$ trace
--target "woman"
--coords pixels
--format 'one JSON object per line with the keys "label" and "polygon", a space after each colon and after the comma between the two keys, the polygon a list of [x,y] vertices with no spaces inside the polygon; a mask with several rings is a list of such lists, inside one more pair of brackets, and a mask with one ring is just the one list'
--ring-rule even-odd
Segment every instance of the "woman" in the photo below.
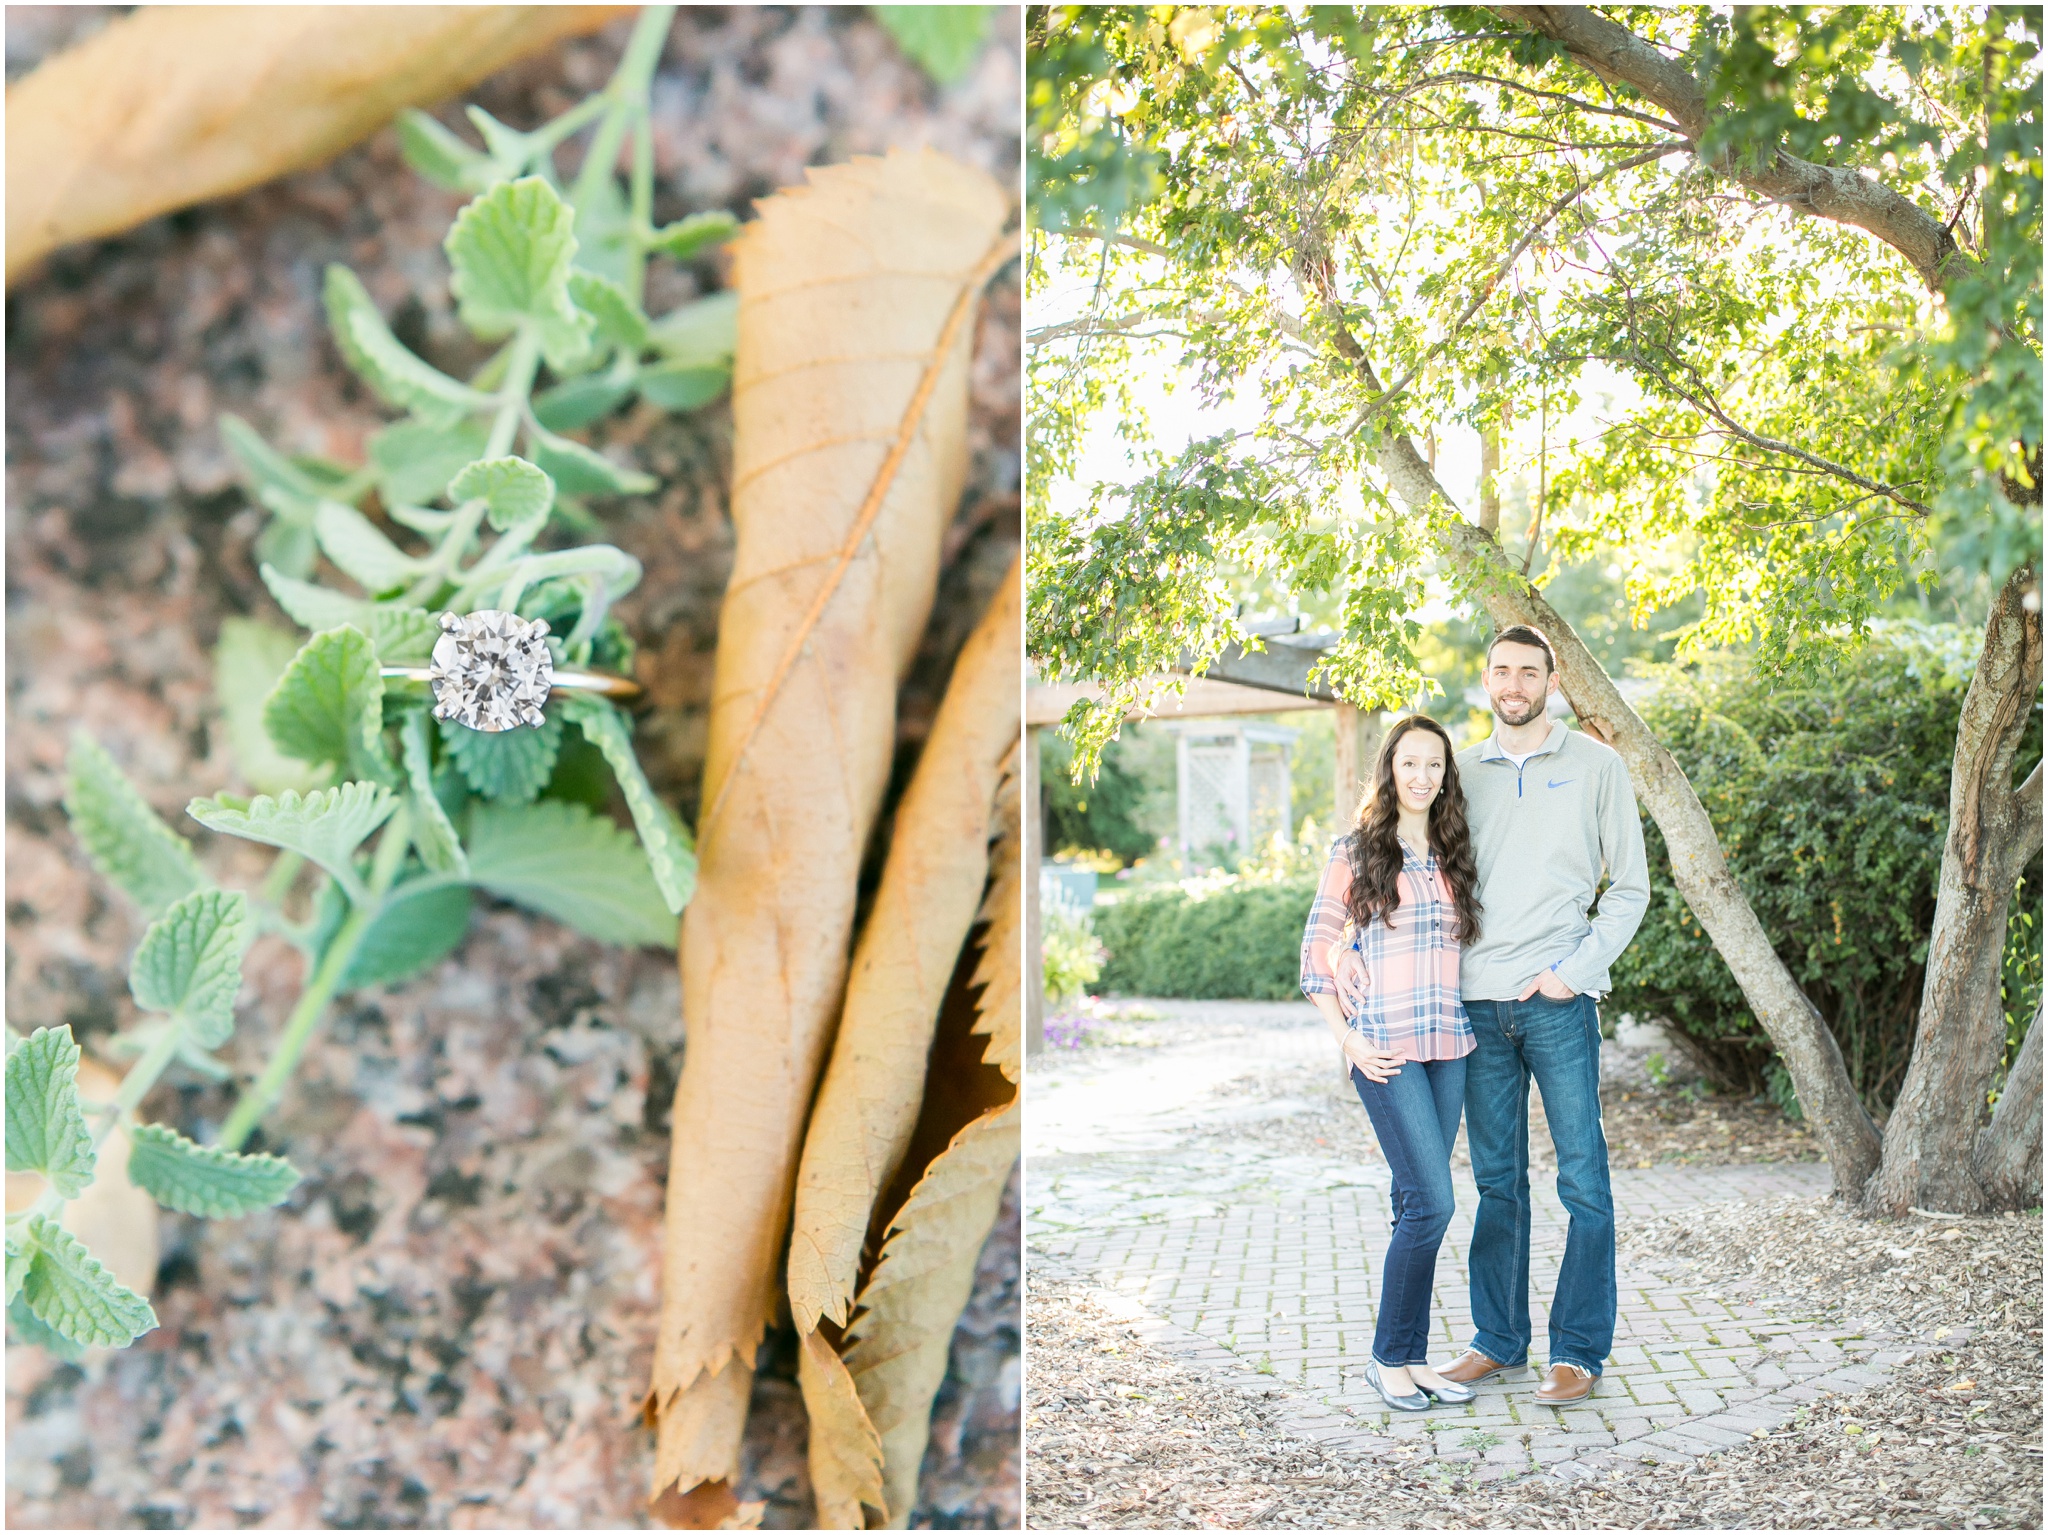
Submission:
{"label": "woman", "polygon": [[1463,1109],[1465,1059],[1476,1043],[1459,994],[1459,949],[1479,935],[1478,879],[1450,739],[1440,723],[1415,714],[1391,726],[1352,831],[1334,843],[1306,928],[1301,953],[1301,985],[1331,1027],[1393,1176],[1394,1234],[1387,1253],[1369,1378],[1390,1408],[1408,1411],[1472,1399],[1472,1389],[1440,1378],[1427,1364],[1428,1317],[1437,1253],[1454,1209],[1449,1159]]}

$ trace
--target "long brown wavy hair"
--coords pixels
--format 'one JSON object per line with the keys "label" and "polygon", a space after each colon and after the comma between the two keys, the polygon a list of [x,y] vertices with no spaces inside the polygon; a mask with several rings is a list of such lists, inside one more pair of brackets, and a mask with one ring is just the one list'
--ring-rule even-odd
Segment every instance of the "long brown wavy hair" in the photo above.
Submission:
{"label": "long brown wavy hair", "polygon": [[1429,814],[1427,837],[1452,893],[1461,945],[1476,943],[1481,931],[1477,871],[1452,743],[1443,725],[1425,714],[1413,714],[1392,724],[1378,756],[1373,784],[1361,800],[1349,840],[1351,880],[1347,901],[1349,915],[1361,928],[1378,916],[1392,926],[1392,912],[1402,899],[1398,879],[1404,865],[1398,834],[1399,798],[1393,781],[1395,752],[1405,734],[1423,729],[1439,737],[1445,753],[1445,776]]}

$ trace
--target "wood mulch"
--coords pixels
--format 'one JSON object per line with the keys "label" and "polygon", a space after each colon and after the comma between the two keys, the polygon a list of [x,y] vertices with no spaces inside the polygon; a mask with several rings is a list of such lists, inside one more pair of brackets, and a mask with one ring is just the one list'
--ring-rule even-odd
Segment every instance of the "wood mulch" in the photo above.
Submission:
{"label": "wood mulch", "polygon": [[1624,1258],[1736,1299],[1789,1302],[1805,1313],[1852,1318],[1917,1339],[1885,1384],[1853,1396],[1820,1398],[1774,1434],[1682,1467],[1646,1466],[1582,1484],[1545,1475],[1474,1485],[1450,1465],[1386,1465],[1330,1455],[1284,1430],[1277,1388],[1264,1397],[1213,1388],[1200,1371],[1152,1348],[1075,1284],[1033,1276],[1027,1301],[1028,1528],[1805,1528],[2020,1529],[2041,1527],[2041,1232],[2039,1215],[1871,1222],[1825,1199],[1704,1206],[1623,1231]]}

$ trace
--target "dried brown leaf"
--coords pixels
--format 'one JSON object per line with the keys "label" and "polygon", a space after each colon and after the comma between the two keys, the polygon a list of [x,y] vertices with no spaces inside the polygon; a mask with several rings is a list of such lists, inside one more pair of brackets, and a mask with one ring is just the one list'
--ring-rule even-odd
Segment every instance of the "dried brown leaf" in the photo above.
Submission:
{"label": "dried brown leaf", "polygon": [[764,1501],[741,1502],[727,1481],[704,1482],[685,1493],[671,1486],[650,1504],[650,1513],[668,1528],[699,1530],[747,1530],[760,1528],[766,1505]]}
{"label": "dried brown leaf", "polygon": [[[982,988],[972,1025],[948,1036],[944,1022],[913,1147],[925,1147],[915,1182],[893,1216],[882,1252],[861,1290],[843,1356],[864,1416],[855,1422],[838,1412],[823,1420],[813,1409],[811,1458],[814,1482],[853,1454],[865,1431],[880,1435],[886,1515],[891,1527],[905,1527],[916,1500],[918,1477],[928,1439],[932,1401],[947,1369],[952,1334],[972,1289],[977,1264],[1018,1152],[1020,1101],[1009,1074],[986,1069],[999,1062],[992,1047],[973,1068],[972,1036],[1014,1028],[1020,1001],[1020,755],[1015,748],[996,799],[1000,834],[989,893],[981,912],[984,943],[970,983]],[[858,1527],[859,1508],[836,1507],[833,1512],[849,1527]],[[948,1007],[967,995],[956,990]],[[823,1341],[822,1329],[805,1342]],[[941,1143],[933,1139],[958,1125]]]}
{"label": "dried brown leaf", "polygon": [[117,233],[166,211],[249,188],[284,173],[318,163],[385,126],[402,107],[440,101],[517,59],[598,27],[630,8],[615,6],[272,6],[145,6],[49,61],[6,91],[6,283],[60,244]]}
{"label": "dried brown leaf", "polygon": [[1021,816],[1022,746],[1013,751],[997,797],[996,812],[1003,831],[993,859],[993,876],[980,916],[987,926],[982,939],[982,956],[973,981],[981,987],[980,1010],[972,1032],[990,1038],[982,1060],[998,1068],[1011,1083],[1021,1082],[1023,989],[1022,821]]}
{"label": "dried brown leaf", "polygon": [[916,1125],[938,1013],[989,879],[989,824],[996,790],[1020,733],[1021,567],[1015,561],[1001,590],[963,649],[909,787],[901,801],[878,894],[855,952],[842,1019],[806,1136],[798,1178],[788,1268],[789,1297],[798,1327],[808,1333],[823,1317],[846,1323],[875,1203],[894,1178]]}
{"label": "dried brown leaf", "polygon": [[649,1405],[659,1427],[654,1490],[734,1477],[754,1353],[780,1298],[780,1265],[804,1121],[842,995],[860,859],[890,771],[896,691],[930,613],[941,535],[964,481],[967,374],[975,296],[1002,249],[1006,196],[985,174],[927,150],[810,171],[808,185],[770,198],[735,247],[734,276],[741,303],[733,398],[735,567],[722,610],[705,778],[699,885],[684,918],[680,958],[688,1047],[675,1098],[660,1325]]}
{"label": "dried brown leaf", "polygon": [[821,1330],[802,1332],[798,1375],[809,1420],[809,1466],[819,1529],[864,1529],[864,1505],[881,1511],[885,1506],[882,1473],[884,1448],[861,1402],[854,1382],[832,1341]]}
{"label": "dried brown leaf", "polygon": [[1019,1148],[1020,1100],[1015,1097],[970,1123],[930,1165],[896,1218],[874,1275],[861,1291],[845,1360],[884,1452],[883,1474],[890,1528],[907,1528],[927,1443],[932,1402],[946,1372],[953,1330],[971,1294],[978,1258],[993,1226]]}

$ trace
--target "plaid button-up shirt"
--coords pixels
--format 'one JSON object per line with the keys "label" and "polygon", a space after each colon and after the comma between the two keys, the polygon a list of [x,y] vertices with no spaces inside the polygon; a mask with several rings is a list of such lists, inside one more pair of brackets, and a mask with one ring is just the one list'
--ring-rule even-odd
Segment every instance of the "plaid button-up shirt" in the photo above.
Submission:
{"label": "plaid button-up shirt", "polygon": [[1310,912],[1301,949],[1301,984],[1304,995],[1338,994],[1331,962],[1346,948],[1356,949],[1363,958],[1367,979],[1366,1009],[1348,1020],[1375,1048],[1411,1061],[1454,1060],[1471,1052],[1477,1044],[1460,995],[1458,923],[1451,892],[1432,851],[1420,857],[1402,841],[1403,869],[1397,880],[1402,899],[1392,914],[1393,927],[1378,916],[1362,930],[1350,927],[1346,902],[1352,877],[1347,836],[1334,844]]}

